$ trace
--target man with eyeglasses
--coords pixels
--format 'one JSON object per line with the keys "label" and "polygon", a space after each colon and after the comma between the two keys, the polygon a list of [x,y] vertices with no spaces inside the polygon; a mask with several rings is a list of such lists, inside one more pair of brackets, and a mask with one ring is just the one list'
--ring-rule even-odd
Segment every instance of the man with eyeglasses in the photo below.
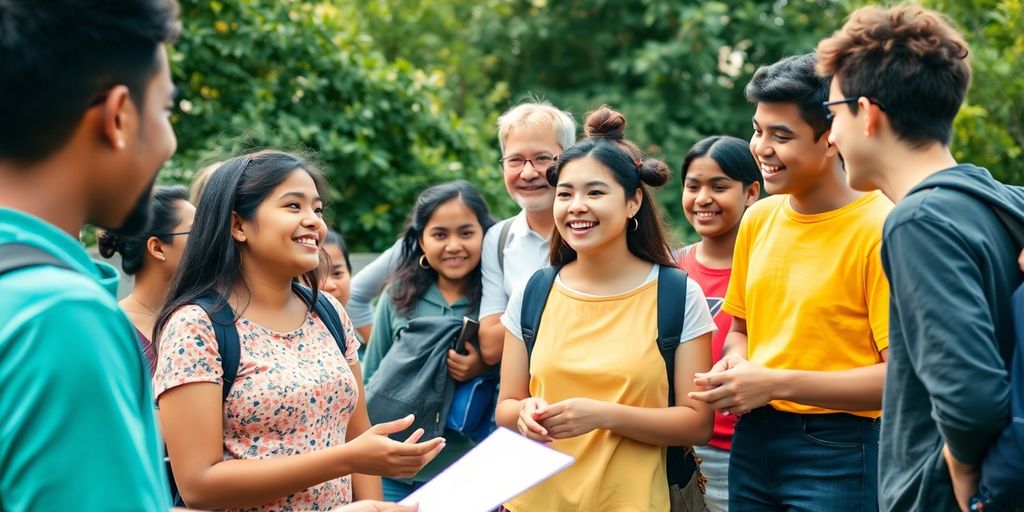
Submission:
{"label": "man with eyeglasses", "polygon": [[[499,320],[515,287],[523,286],[532,274],[548,263],[549,238],[554,227],[553,211],[554,189],[546,182],[546,172],[561,153],[575,142],[575,123],[570,115],[543,101],[521,103],[498,118],[498,136],[503,155],[499,163],[508,193],[522,209],[519,214],[496,224],[485,236],[482,253],[483,292],[479,314],[480,320],[479,338],[483,363],[492,365],[500,362],[505,330]],[[350,302],[346,309],[360,333],[368,340],[374,318],[370,303],[379,294],[383,283],[396,266],[400,249],[397,243],[353,278]]]}
{"label": "man with eyeglasses", "polygon": [[884,226],[881,258],[892,289],[890,352],[884,399],[885,428],[881,439],[880,502],[882,510],[1024,510],[1024,443],[1010,420],[1011,386],[1020,386],[1022,355],[1014,356],[1014,290],[1022,281],[1017,259],[1024,216],[1024,199],[1019,188],[1002,186],[986,169],[956,161],[950,148],[955,118],[967,94],[971,76],[968,45],[961,33],[941,14],[912,4],[893,7],[870,6],[855,11],[841,29],[818,45],[818,71],[832,79],[828,108],[834,116],[831,138],[846,158],[849,183],[858,190],[879,190],[896,203]]}

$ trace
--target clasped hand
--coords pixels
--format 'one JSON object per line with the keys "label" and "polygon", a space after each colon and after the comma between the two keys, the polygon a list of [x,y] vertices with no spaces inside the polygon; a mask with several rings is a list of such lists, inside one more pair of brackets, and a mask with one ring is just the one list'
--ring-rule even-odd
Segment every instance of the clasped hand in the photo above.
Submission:
{"label": "clasped hand", "polygon": [[605,428],[605,402],[584,398],[572,398],[549,405],[544,399],[530,397],[523,400],[517,424],[519,432],[526,437],[544,443],[557,439],[567,439],[588,433],[596,429]]}
{"label": "clasped hand", "polygon": [[691,392],[687,395],[693,399],[700,400],[707,403],[716,410],[725,414],[743,414],[766,404],[772,399],[773,386],[772,371],[756,363],[751,362],[742,357],[727,355],[715,364],[708,373],[695,373],[694,383],[698,386],[703,387],[704,391]]}

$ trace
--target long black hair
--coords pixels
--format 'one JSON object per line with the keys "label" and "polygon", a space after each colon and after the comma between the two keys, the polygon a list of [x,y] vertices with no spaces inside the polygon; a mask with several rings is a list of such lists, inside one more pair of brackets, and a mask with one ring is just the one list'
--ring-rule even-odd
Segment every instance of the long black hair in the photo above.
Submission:
{"label": "long black hair", "polygon": [[[421,268],[419,261],[424,254],[420,245],[427,224],[438,207],[454,199],[458,199],[474,213],[484,233],[495,223],[489,212],[486,202],[474,186],[465,181],[460,180],[432,186],[419,195],[402,238],[402,247],[399,265],[391,279],[391,300],[402,315],[409,316],[414,312],[416,302],[438,279],[438,273],[432,268]],[[472,271],[466,293],[471,303],[471,311],[478,310],[481,297],[481,266],[478,262],[477,267]]]}
{"label": "long black hair", "polygon": [[121,254],[121,266],[126,275],[136,275],[142,268],[149,238],[154,237],[167,244],[171,243],[173,238],[170,234],[181,221],[179,208],[180,202],[188,202],[188,190],[182,185],[173,186],[159,186],[154,189],[152,199],[149,203],[151,210],[150,220],[147,230],[141,234],[133,236],[120,235],[110,231],[103,231],[98,238],[99,253],[105,258],[110,258],[116,253]]}
{"label": "long black hair", "polygon": [[[584,134],[586,138],[565,151],[557,163],[547,174],[548,184],[556,187],[561,172],[570,162],[583,158],[593,158],[609,169],[617,182],[624,190],[628,199],[639,189],[642,195],[642,202],[635,218],[638,224],[635,230],[631,221],[626,231],[627,247],[632,254],[648,262],[669,266],[675,265],[670,256],[671,252],[657,207],[644,184],[657,187],[666,183],[669,178],[669,169],[663,161],[645,157],[636,145],[625,138],[626,118],[605,105],[587,115],[584,125]],[[562,265],[577,259],[577,252],[565,242],[556,228],[552,235],[549,258],[552,265]]]}
{"label": "long black hair", "polygon": [[[320,171],[306,160],[294,155],[274,150],[266,150],[233,158],[223,163],[212,175],[204,190],[202,198],[197,208],[194,224],[180,264],[172,280],[166,301],[157,318],[152,339],[159,340],[159,332],[175,310],[196,300],[205,294],[214,293],[226,298],[237,284],[244,283],[241,273],[241,252],[231,233],[233,213],[245,220],[253,219],[259,206],[275,188],[300,169],[310,175],[320,196],[325,198],[327,189]],[[301,281],[312,290],[314,297],[319,292],[319,266],[301,275]]]}

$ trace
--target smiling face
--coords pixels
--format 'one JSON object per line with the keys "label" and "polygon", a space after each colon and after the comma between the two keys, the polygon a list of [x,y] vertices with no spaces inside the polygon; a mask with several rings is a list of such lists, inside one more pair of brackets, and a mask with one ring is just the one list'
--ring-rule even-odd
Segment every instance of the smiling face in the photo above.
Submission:
{"label": "smiling face", "polygon": [[546,181],[547,168],[535,166],[535,161],[556,158],[561,154],[562,150],[554,133],[536,133],[520,130],[511,130],[505,142],[503,160],[503,174],[506,187],[509,194],[523,210],[530,211],[550,210],[554,197],[554,190]]}
{"label": "smiling face", "polygon": [[436,208],[425,226],[419,245],[425,256],[428,264],[440,278],[460,286],[479,264],[484,233],[477,216],[460,198],[456,197],[440,205]]}
{"label": "smiling face", "polygon": [[330,259],[331,267],[326,274],[322,287],[323,291],[332,295],[343,305],[347,305],[350,296],[351,280],[351,274],[341,250],[340,246],[333,244],[328,244],[323,247]]}
{"label": "smiling face", "polygon": [[[866,133],[869,103],[863,99],[859,104],[858,113],[854,116],[849,104],[831,105],[829,110],[833,117],[829,138],[843,156],[847,180],[852,189],[864,191],[870,191],[878,188],[879,177],[874,173],[886,167],[878,161],[884,152],[880,152],[877,134],[873,141]],[[837,78],[831,81],[829,101],[843,100],[845,98]]]}
{"label": "smiling face", "polygon": [[555,225],[562,239],[578,253],[596,252],[620,243],[625,251],[626,245],[626,229],[639,209],[642,200],[641,190],[627,198],[624,190],[607,167],[595,159],[588,157],[583,157],[570,162],[562,168],[557,186],[554,208]]}
{"label": "smiling face", "polygon": [[689,222],[702,238],[715,238],[736,232],[745,209],[754,203],[759,195],[759,184],[755,182],[748,186],[728,176],[714,159],[707,157],[700,157],[693,160],[688,168],[684,181],[682,200],[683,210]]}
{"label": "smiling face", "polygon": [[236,241],[240,243],[244,267],[253,264],[295,277],[318,267],[320,261],[319,248],[326,235],[327,229],[322,217],[322,202],[313,178],[304,170],[296,169],[266,197],[256,210],[256,214],[252,220],[243,220],[236,218],[232,233]]}
{"label": "smiling face", "polygon": [[776,103],[758,102],[753,120],[753,133],[750,143],[750,149],[764,177],[766,191],[770,194],[790,194],[799,198],[810,194],[820,186],[823,177],[831,170],[832,166],[826,134],[816,139],[813,128],[801,116],[799,106],[794,103]]}

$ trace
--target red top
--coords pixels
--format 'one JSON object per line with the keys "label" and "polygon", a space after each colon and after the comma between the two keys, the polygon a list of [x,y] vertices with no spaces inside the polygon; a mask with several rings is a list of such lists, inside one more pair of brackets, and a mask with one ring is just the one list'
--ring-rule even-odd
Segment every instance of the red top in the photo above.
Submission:
{"label": "red top", "polygon": [[[697,261],[695,245],[690,245],[683,249],[678,266],[688,274],[701,288],[706,295],[709,307],[717,328],[712,341],[712,352],[713,364],[722,358],[725,339],[732,322],[732,316],[721,310],[731,274],[731,268],[720,269],[708,268]],[[726,416],[716,412],[713,432],[709,445],[724,450],[729,450],[737,416],[731,415]]]}

